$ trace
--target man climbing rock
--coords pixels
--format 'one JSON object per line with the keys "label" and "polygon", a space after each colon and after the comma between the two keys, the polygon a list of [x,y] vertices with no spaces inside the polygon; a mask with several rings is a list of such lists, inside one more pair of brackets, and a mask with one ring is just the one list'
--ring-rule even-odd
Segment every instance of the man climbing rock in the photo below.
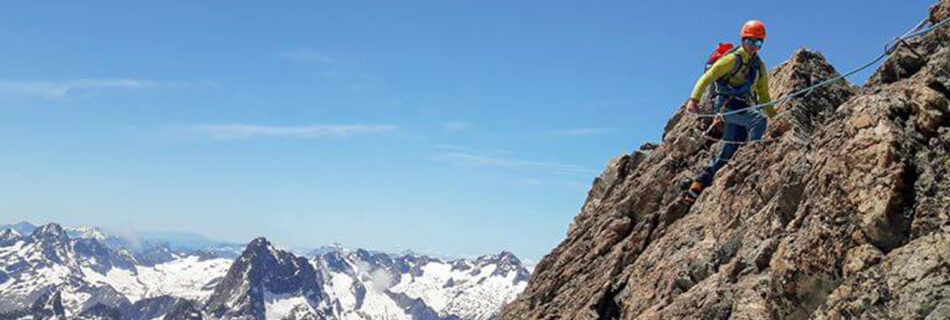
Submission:
{"label": "man climbing rock", "polygon": [[[686,106],[688,111],[697,112],[699,101],[709,85],[714,84],[713,97],[713,107],[716,112],[725,112],[741,109],[771,101],[768,85],[768,69],[757,53],[762,47],[766,33],[764,23],[757,20],[750,20],[741,27],[741,46],[728,52],[713,63],[696,83]],[[688,189],[687,200],[692,201],[701,193],[704,188],[710,185],[717,171],[729,161],[743,142],[757,140],[761,138],[768,124],[766,116],[770,118],[776,114],[774,108],[770,106],[757,110],[749,110],[720,117],[724,124],[722,139],[724,142],[720,151],[692,182]]]}

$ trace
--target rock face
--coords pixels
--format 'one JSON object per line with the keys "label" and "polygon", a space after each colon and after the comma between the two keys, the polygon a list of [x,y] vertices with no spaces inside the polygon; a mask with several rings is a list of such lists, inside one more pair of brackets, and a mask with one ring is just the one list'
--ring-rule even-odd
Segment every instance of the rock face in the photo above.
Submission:
{"label": "rock face", "polygon": [[66,318],[61,296],[61,292],[57,291],[52,291],[43,294],[32,306],[30,310],[35,320],[60,320]]}
{"label": "rock face", "polygon": [[38,244],[42,255],[43,262],[61,264],[68,260],[69,252],[69,239],[64,230],[59,224],[47,224],[35,230],[30,236],[31,242]]}
{"label": "rock face", "polygon": [[136,261],[132,256],[124,252],[116,251],[107,247],[97,240],[91,239],[75,239],[71,244],[76,257],[80,264],[88,266],[93,270],[102,273],[108,273],[112,268],[116,268],[135,271],[136,267]]}
{"label": "rock face", "polygon": [[92,307],[85,310],[74,319],[81,320],[122,320],[122,316],[121,311],[117,309],[103,304],[97,304]]}
{"label": "rock face", "polygon": [[132,320],[137,319],[151,319],[162,318],[166,315],[179,303],[183,303],[186,299],[169,296],[161,296],[157,297],[143,299],[135,302],[122,312],[123,318]]}
{"label": "rock face", "polygon": [[[950,125],[950,27],[945,26],[927,35],[910,41],[883,64],[863,87],[857,88],[842,82],[778,105],[781,115],[771,123],[768,135],[778,141],[744,146],[691,208],[678,204],[681,191],[680,181],[693,177],[720,146],[701,138],[704,122],[679,111],[668,122],[661,145],[647,144],[638,151],[613,159],[593,184],[588,199],[567,231],[567,238],[538,264],[526,290],[498,316],[504,319],[950,319]],[[834,69],[817,52],[799,50],[786,62],[770,71],[772,96],[779,96],[835,75]],[[950,17],[950,0],[943,0],[931,9],[930,21],[934,22]]]}
{"label": "rock face", "polygon": [[204,318],[201,312],[201,307],[198,303],[188,300],[182,300],[174,305],[172,309],[163,319],[166,320],[200,320],[204,319]]}

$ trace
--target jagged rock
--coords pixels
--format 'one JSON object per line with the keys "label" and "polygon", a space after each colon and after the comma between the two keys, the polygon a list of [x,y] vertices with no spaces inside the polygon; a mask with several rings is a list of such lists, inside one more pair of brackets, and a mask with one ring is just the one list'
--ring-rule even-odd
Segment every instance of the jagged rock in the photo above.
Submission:
{"label": "jagged rock", "polygon": [[421,257],[409,254],[407,254],[396,258],[394,262],[395,266],[401,275],[407,273],[413,276],[419,277],[424,275],[423,266],[435,260],[428,257],[423,256]]}
{"label": "jagged rock", "polygon": [[104,304],[97,304],[92,307],[85,310],[81,313],[74,319],[78,320],[122,320],[122,315],[120,310],[116,308],[108,306]]}
{"label": "jagged rock", "polygon": [[133,257],[122,252],[114,250],[103,245],[100,241],[93,239],[74,239],[71,244],[73,251],[77,254],[77,259],[81,264],[89,266],[91,269],[104,274],[114,267],[134,271],[136,262]]}
{"label": "jagged rock", "polygon": [[137,301],[129,306],[122,312],[124,319],[135,320],[149,320],[163,317],[165,315],[169,314],[175,306],[187,299],[178,298],[166,295],[152,298],[147,298]]}
{"label": "jagged rock", "polygon": [[163,320],[201,320],[205,318],[201,311],[201,307],[199,303],[189,300],[181,300],[173,306],[171,311],[164,316]]}
{"label": "jagged rock", "polygon": [[13,229],[7,228],[0,232],[0,247],[3,247],[11,245],[22,239],[21,235]]}
{"label": "jagged rock", "polygon": [[66,318],[65,311],[63,305],[60,291],[50,291],[42,295],[35,301],[30,309],[34,320],[65,320]]}
{"label": "jagged rock", "polygon": [[[682,181],[691,177],[707,162],[719,146],[700,137],[706,122],[677,111],[667,123],[661,145],[613,159],[593,186],[581,211],[568,229],[567,238],[539,262],[526,290],[497,317],[504,320],[553,319],[945,319],[950,311],[950,243],[950,122],[947,115],[950,93],[950,27],[945,27],[909,42],[879,68],[862,88],[854,87],[842,81],[779,104],[780,116],[771,123],[767,136],[778,140],[743,147],[692,207],[678,205]],[[802,49],[770,72],[771,95],[779,97],[837,74],[818,52]],[[950,0],[943,0],[931,10],[932,22],[950,15]]]}
{"label": "jagged rock", "polygon": [[386,292],[386,294],[392,298],[396,303],[406,311],[406,313],[411,315],[413,320],[443,320],[443,318],[439,317],[438,313],[425,304],[421,299],[413,299],[401,293]]}
{"label": "jagged rock", "polygon": [[23,320],[32,319],[32,316],[28,310],[12,310],[14,311],[0,312],[0,320]]}
{"label": "jagged rock", "polygon": [[[289,252],[277,249],[270,242],[263,238],[259,238],[252,241],[241,256],[234,262],[224,279],[220,282],[206,304],[205,309],[216,318],[265,320],[265,302],[273,296],[300,295],[313,307],[327,298],[320,284],[323,280],[306,258],[298,257]],[[321,318],[323,310],[312,311]]]}
{"label": "jagged rock", "polygon": [[182,253],[172,249],[168,244],[159,244],[136,253],[135,256],[136,261],[145,266],[154,266],[158,264],[169,262],[174,260],[176,255]]}
{"label": "jagged rock", "polygon": [[856,318],[885,319],[923,319],[927,317],[946,320],[948,315],[946,306],[950,305],[950,271],[950,260],[950,234],[940,233],[921,237],[905,246],[896,249],[886,256],[882,262],[845,280],[828,298],[827,302],[815,315],[814,319],[837,319],[841,315],[851,315]]}
{"label": "jagged rock", "polygon": [[35,229],[29,237],[29,242],[39,244],[45,262],[60,264],[68,260],[69,244],[69,239],[63,228],[59,224],[51,223]]}

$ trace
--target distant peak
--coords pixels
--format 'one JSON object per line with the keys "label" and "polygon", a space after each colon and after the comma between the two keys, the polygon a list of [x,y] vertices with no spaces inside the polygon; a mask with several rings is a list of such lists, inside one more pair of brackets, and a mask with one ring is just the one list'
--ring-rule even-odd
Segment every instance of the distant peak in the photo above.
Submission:
{"label": "distant peak", "polygon": [[36,232],[51,232],[49,231],[60,233],[60,232],[64,232],[64,230],[62,226],[56,223],[49,223],[38,227]]}
{"label": "distant peak", "polygon": [[68,238],[62,226],[58,224],[54,223],[50,223],[39,227],[35,230],[31,236],[31,238],[38,239],[61,240],[67,240]]}
{"label": "distant peak", "polygon": [[521,260],[513,253],[509,251],[502,251],[498,256],[499,260],[513,262],[511,263],[521,264]]}
{"label": "distant peak", "polygon": [[6,228],[1,231],[0,232],[0,238],[6,237],[21,236],[17,231],[11,228]]}
{"label": "distant peak", "polygon": [[37,226],[27,221],[22,221],[15,224],[13,225],[16,227],[27,227],[34,228]]}
{"label": "distant peak", "polygon": [[63,229],[65,229],[68,235],[70,235],[76,238],[84,238],[100,240],[106,240],[108,237],[103,229],[96,227],[67,227]]}
{"label": "distant peak", "polygon": [[264,236],[253,239],[248,245],[248,247],[264,247],[271,246],[271,244]]}
{"label": "distant peak", "polygon": [[13,224],[0,226],[0,228],[8,228],[12,229],[18,233],[23,236],[27,236],[33,233],[37,227],[37,226],[29,222],[23,221]]}
{"label": "distant peak", "polygon": [[272,255],[277,255],[274,253],[275,249],[272,243],[264,237],[258,237],[251,241],[246,247],[243,254],[244,255],[252,254],[257,255],[267,254]]}
{"label": "distant peak", "polygon": [[520,259],[511,252],[506,250],[494,255],[487,255],[481,256],[476,260],[480,263],[505,263],[509,264],[520,265],[521,263]]}
{"label": "distant peak", "polygon": [[22,239],[22,235],[21,235],[16,231],[10,228],[0,231],[0,246],[6,246],[14,243]]}

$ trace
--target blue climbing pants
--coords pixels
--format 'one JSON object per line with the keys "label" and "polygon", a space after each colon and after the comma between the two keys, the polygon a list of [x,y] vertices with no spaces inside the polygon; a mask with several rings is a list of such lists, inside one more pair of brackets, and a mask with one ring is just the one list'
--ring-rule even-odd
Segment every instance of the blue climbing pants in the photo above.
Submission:
{"label": "blue climbing pants", "polygon": [[[752,141],[760,139],[767,127],[768,123],[767,119],[759,110],[749,110],[744,112],[723,116],[724,124],[722,140],[725,141],[722,146],[719,152],[703,170],[697,178],[705,187],[711,184],[716,172],[730,160],[741,144],[727,142],[741,142]],[[735,110],[748,107],[748,104],[741,99],[729,99],[725,99],[726,106],[725,110]]]}

